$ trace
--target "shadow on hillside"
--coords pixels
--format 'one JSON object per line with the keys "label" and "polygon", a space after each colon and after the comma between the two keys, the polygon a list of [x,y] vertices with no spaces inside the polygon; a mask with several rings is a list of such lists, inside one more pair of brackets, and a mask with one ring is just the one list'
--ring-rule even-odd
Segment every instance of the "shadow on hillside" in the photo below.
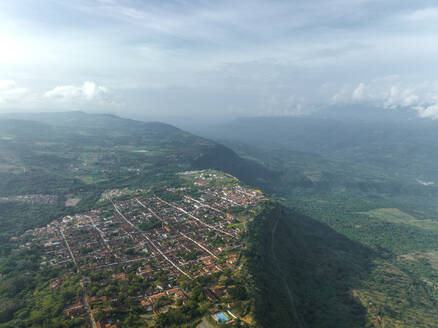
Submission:
{"label": "shadow on hillside", "polygon": [[234,151],[220,144],[216,144],[214,147],[204,148],[201,156],[200,156],[193,160],[191,164],[194,169],[215,169],[223,171],[237,177],[244,182],[251,185],[256,185],[262,188],[266,192],[273,192],[273,181],[277,181],[280,177],[279,173],[271,170],[260,164],[254,161],[245,159],[236,154]]}
{"label": "shadow on hillside", "polygon": [[366,310],[357,299],[352,296],[352,290],[359,288],[361,280],[366,279],[372,268],[373,259],[376,255],[373,251],[356,242],[352,241],[324,224],[309,217],[300,214],[293,210],[283,207],[278,215],[281,215],[275,235],[275,252],[283,272],[287,274],[289,286],[293,289],[297,310],[308,328],[317,328],[328,327],[339,328],[366,327]]}

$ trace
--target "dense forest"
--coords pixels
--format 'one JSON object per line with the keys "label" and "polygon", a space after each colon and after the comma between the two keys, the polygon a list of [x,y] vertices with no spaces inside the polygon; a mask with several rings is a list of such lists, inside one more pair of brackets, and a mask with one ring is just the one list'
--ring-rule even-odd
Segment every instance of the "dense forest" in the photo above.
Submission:
{"label": "dense forest", "polygon": [[436,264],[438,253],[438,209],[436,199],[438,192],[436,177],[437,141],[436,122],[388,114],[386,118],[376,119],[374,115],[350,117],[343,112],[329,117],[277,118],[245,118],[222,124],[191,128],[195,132],[217,140],[236,151],[239,155],[257,162],[273,171],[278,178],[271,180],[271,192],[279,198],[285,208],[285,220],[280,220],[277,234],[278,254],[283,270],[288,276],[294,289],[297,309],[308,327],[434,327],[438,319],[437,305],[438,268]]}

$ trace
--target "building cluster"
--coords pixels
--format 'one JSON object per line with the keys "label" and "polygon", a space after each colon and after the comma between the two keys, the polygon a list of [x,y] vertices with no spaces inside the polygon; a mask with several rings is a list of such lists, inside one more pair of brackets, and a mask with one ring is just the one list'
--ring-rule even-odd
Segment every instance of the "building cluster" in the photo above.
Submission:
{"label": "building cluster", "polygon": [[17,195],[5,197],[0,197],[0,201],[18,201],[27,203],[33,205],[52,205],[56,204],[57,199],[57,195],[39,194],[30,194],[28,195]]}
{"label": "building cluster", "polygon": [[[68,216],[27,233],[32,239],[28,243],[37,243],[44,248],[44,259],[41,266],[63,267],[69,270],[81,273],[86,276],[88,272],[110,269],[112,273],[112,280],[122,282],[127,280],[126,270],[134,265],[136,278],[149,281],[166,280],[164,284],[153,284],[136,297],[147,312],[154,312],[179,299],[183,302],[187,299],[187,295],[178,284],[181,276],[191,279],[232,269],[239,263],[240,249],[244,246],[241,236],[245,226],[245,218],[237,215],[236,207],[240,209],[258,204],[264,198],[261,193],[237,184],[229,186],[210,182],[218,180],[217,176],[201,172],[190,172],[194,188],[165,189],[161,194],[152,194],[138,193],[122,200],[110,198],[110,203],[104,206],[85,213]],[[93,309],[93,305],[114,296],[106,295],[95,298],[86,296],[87,300],[79,299],[65,310],[66,314],[83,316],[86,308]],[[209,300],[216,301],[218,293],[224,293],[219,290],[208,289],[204,292]],[[85,284],[84,290],[86,295],[87,278],[84,278]],[[52,283],[55,289],[61,282]],[[114,191],[107,194],[113,196],[118,192]],[[91,303],[88,308],[83,303]]]}

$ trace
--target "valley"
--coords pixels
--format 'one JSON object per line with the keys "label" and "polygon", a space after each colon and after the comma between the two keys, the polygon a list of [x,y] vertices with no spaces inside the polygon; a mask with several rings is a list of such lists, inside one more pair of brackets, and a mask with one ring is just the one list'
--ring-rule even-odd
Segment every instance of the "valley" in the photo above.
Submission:
{"label": "valley", "polygon": [[431,176],[423,177],[415,167],[399,171],[387,163],[365,162],[350,152],[362,144],[347,146],[348,160],[327,156],[327,152],[306,152],[271,141],[247,143],[250,139],[211,141],[161,123],[146,123],[109,116],[75,112],[4,118],[1,145],[3,162],[0,184],[0,220],[4,228],[0,234],[0,293],[4,304],[0,312],[0,327],[72,326],[97,325],[169,327],[209,326],[264,327],[310,327],[433,327],[438,318],[436,309],[438,278],[436,259],[438,245],[436,186],[415,181],[432,181]]}
{"label": "valley", "polygon": [[0,328],[438,328],[438,5],[436,1],[319,0],[315,1],[223,0],[76,0],[0,0]]}

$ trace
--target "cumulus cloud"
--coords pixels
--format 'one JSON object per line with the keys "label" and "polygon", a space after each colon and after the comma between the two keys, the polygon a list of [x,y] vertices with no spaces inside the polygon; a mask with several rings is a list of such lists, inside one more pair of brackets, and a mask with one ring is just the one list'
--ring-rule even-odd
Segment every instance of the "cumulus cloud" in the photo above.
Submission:
{"label": "cumulus cloud", "polygon": [[365,85],[364,83],[360,83],[357,87],[353,92],[352,95],[353,99],[360,100],[363,98],[365,90]]}
{"label": "cumulus cloud", "polygon": [[337,90],[331,98],[331,104],[352,104],[367,103],[384,108],[391,109],[404,108],[408,110],[416,111],[420,117],[429,118],[438,118],[438,82],[434,81],[416,82],[417,81],[405,82],[408,78],[397,76],[391,76],[377,79],[365,82],[367,83],[362,82],[358,85],[345,85]]}
{"label": "cumulus cloud", "polygon": [[419,106],[416,108],[420,117],[425,118],[438,119],[438,103],[428,106]]}
{"label": "cumulus cloud", "polygon": [[0,104],[4,104],[14,102],[18,100],[28,93],[27,89],[25,88],[19,87],[15,81],[13,80],[0,80]]}
{"label": "cumulus cloud", "polygon": [[[63,1],[42,0],[37,2],[0,1],[0,42],[5,50],[0,53],[0,71],[20,84],[23,78],[29,91],[23,98],[15,95],[23,91],[12,81],[3,81],[2,108],[15,108],[22,103],[29,109],[94,109],[100,105],[104,111],[112,104],[115,112],[132,110],[132,114],[175,115],[222,115],[225,108],[230,108],[230,116],[238,110],[238,115],[287,115],[308,111],[329,103],[370,103],[388,108],[407,107],[421,115],[431,118],[432,106],[438,103],[437,55],[438,7],[429,0],[406,1],[334,0],[296,1],[228,0],[212,2],[202,0],[182,1],[90,0]],[[74,82],[52,83],[66,78]],[[399,77],[388,79],[380,78],[395,74]],[[17,12],[25,16],[18,20]],[[53,1],[58,7],[53,12]],[[111,88],[109,92],[103,85]]]}
{"label": "cumulus cloud", "polygon": [[9,80],[0,80],[0,109],[11,110],[26,110],[35,108],[47,110],[69,109],[73,106],[81,106],[81,108],[97,108],[100,106],[117,106],[118,104],[110,94],[107,88],[90,81],[86,81],[80,85],[65,85],[57,86],[45,92],[44,87],[38,88],[31,88],[23,87],[21,81]]}
{"label": "cumulus cloud", "polygon": [[96,83],[90,81],[86,81],[80,86],[70,85],[58,86],[53,89],[48,91],[44,93],[44,97],[49,98],[55,98],[68,101],[76,100],[81,101],[88,101],[97,99],[101,99],[108,91],[106,87],[96,85]]}
{"label": "cumulus cloud", "polygon": [[415,91],[410,88],[401,89],[396,86],[392,86],[389,90],[388,95],[386,99],[383,104],[384,108],[388,108],[407,107],[415,105],[419,103],[419,97],[414,93]]}

